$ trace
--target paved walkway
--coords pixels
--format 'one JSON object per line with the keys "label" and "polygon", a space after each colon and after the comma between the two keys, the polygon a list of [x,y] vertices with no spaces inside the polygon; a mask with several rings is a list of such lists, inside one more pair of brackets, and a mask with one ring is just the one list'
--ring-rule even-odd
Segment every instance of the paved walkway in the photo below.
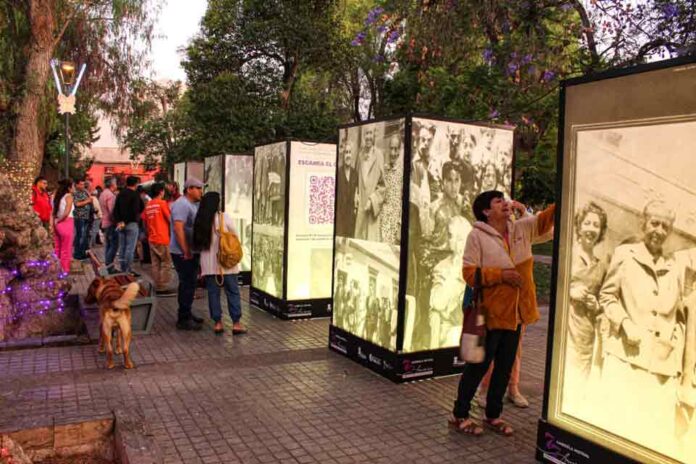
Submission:
{"label": "paved walkway", "polygon": [[[0,352],[0,430],[9,429],[38,417],[54,416],[56,420],[86,418],[121,407],[141,413],[164,453],[165,463],[440,463],[533,463],[536,421],[540,414],[546,337],[546,316],[525,334],[522,389],[529,397],[532,406],[525,410],[508,407],[505,414],[516,428],[516,435],[508,440],[490,433],[476,439],[447,430],[446,418],[454,398],[458,379],[454,377],[397,385],[328,350],[328,320],[284,322],[244,303],[243,321],[251,330],[246,336],[231,336],[231,323],[226,315],[226,335],[214,337],[211,322],[199,333],[175,331],[176,298],[161,299],[152,335],[136,337],[131,348],[137,369],[125,371],[119,358],[115,370],[107,371],[94,345],[44,348]],[[207,303],[196,299],[194,310],[200,315],[207,315]],[[92,273],[79,278],[76,288],[86,288]]]}

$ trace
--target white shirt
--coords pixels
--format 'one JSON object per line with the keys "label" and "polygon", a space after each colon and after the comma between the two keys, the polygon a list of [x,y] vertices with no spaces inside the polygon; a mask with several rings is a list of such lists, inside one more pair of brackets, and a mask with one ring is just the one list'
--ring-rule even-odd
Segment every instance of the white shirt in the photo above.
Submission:
{"label": "white shirt", "polygon": [[[220,266],[218,262],[217,255],[219,248],[219,214],[216,214],[212,234],[211,245],[209,250],[205,250],[200,253],[200,264],[202,272],[201,275],[220,275]],[[233,219],[226,213],[224,213],[225,231],[233,233],[239,237],[238,231],[236,230]],[[240,271],[240,266],[238,264],[232,268],[227,269],[223,268],[223,274],[238,274]]]}
{"label": "white shirt", "polygon": [[[59,203],[59,207],[58,212],[56,216],[56,218],[62,218],[65,212],[67,203],[66,199],[69,194],[65,194],[61,199]],[[67,216],[68,217],[72,218],[73,217],[74,207],[74,201],[71,205],[71,207],[70,211]]]}

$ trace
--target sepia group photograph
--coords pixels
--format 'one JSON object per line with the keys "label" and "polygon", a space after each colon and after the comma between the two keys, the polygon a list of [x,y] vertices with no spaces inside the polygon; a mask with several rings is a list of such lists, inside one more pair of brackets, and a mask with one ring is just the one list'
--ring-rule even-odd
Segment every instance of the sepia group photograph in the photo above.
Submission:
{"label": "sepia group photograph", "polygon": [[254,195],[253,218],[254,224],[261,224],[284,228],[285,220],[286,152],[287,143],[283,142],[278,143],[256,147],[254,158]]}
{"label": "sepia group photograph", "polygon": [[253,178],[253,155],[225,155],[225,165],[224,208],[226,213],[231,216],[240,235],[240,239],[243,250],[243,257],[240,265],[243,273],[251,270],[251,245]]}
{"label": "sepia group photograph", "polygon": [[223,196],[223,164],[223,158],[222,154],[217,156],[209,156],[204,159],[204,178],[202,179],[206,185],[204,190],[207,192],[218,192]]}
{"label": "sepia group photograph", "polygon": [[509,199],[512,181],[513,130],[449,121],[414,118],[412,124],[408,240],[408,262],[404,340],[404,351],[413,352],[458,346],[461,333],[462,319],[462,303],[466,285],[462,277],[461,266],[465,244],[474,222],[472,202],[479,193],[489,190],[501,190]]}
{"label": "sepia group photograph", "polygon": [[572,212],[564,245],[569,252],[570,260],[564,264],[566,278],[560,283],[557,304],[563,329],[560,345],[560,413],[667,457],[664,462],[692,462],[696,452],[696,429],[692,410],[696,403],[696,321],[696,183],[693,176],[696,120],[675,118],[671,120],[639,121],[613,125],[577,126],[573,128],[573,144],[574,189],[569,192]]}
{"label": "sepia group photograph", "polygon": [[355,239],[337,238],[335,258],[336,264],[334,280],[335,284],[333,316],[333,325],[361,338],[393,351],[396,350],[397,304],[399,284],[399,268],[400,250],[398,246],[387,244],[378,244]]}

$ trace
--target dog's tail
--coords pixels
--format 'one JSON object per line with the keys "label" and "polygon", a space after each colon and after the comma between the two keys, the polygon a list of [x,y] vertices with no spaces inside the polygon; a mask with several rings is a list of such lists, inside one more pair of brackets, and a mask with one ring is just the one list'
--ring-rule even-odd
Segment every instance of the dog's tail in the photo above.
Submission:
{"label": "dog's tail", "polygon": [[137,295],[139,291],[139,284],[136,282],[131,282],[127,287],[121,297],[113,303],[113,307],[119,309],[127,309],[130,305]]}

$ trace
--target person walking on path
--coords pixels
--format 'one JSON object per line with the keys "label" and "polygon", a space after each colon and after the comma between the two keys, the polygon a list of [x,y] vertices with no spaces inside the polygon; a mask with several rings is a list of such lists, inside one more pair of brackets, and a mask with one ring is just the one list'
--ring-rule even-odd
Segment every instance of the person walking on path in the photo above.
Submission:
{"label": "person walking on path", "polygon": [[44,227],[50,232],[52,228],[52,209],[49,195],[47,191],[47,182],[45,178],[39,175],[34,181],[32,189],[32,207],[39,217]]}
{"label": "person walking on path", "polygon": [[164,198],[164,185],[160,183],[155,183],[151,191],[153,197],[146,206],[141,216],[147,232],[152,263],[152,271],[156,294],[163,297],[176,295],[176,289],[169,288],[172,260],[169,249],[170,241],[170,225],[171,213],[168,205]]}
{"label": "person walking on path", "polygon": [[448,422],[459,431],[474,435],[480,435],[483,429],[469,417],[472,399],[491,362],[495,362],[487,397],[484,425],[505,436],[513,435],[513,429],[508,422],[501,418],[504,396],[516,355],[522,326],[536,322],[539,318],[533,278],[533,257],[531,247],[533,241],[548,232],[553,226],[555,206],[551,206],[536,216],[525,217],[516,221],[511,221],[512,206],[500,191],[485,191],[477,196],[473,204],[473,212],[477,221],[467,239],[463,261],[463,276],[469,286],[474,287],[478,268],[481,272],[483,301],[486,308],[487,334],[485,340],[485,358],[482,363],[466,363],[461,377],[456,401]]}
{"label": "person walking on path", "polygon": [[126,181],[126,188],[120,192],[116,199],[113,212],[113,218],[116,223],[116,227],[119,232],[120,249],[119,254],[120,268],[121,272],[130,272],[138,277],[138,274],[131,271],[131,267],[139,234],[139,221],[143,208],[143,204],[141,199],[136,190],[138,182],[138,178],[134,176],[129,176]]}
{"label": "person walking on path", "polygon": [[73,183],[71,179],[64,179],[59,182],[59,186],[54,199],[54,224],[55,232],[54,236],[55,252],[60,261],[62,270],[66,273],[70,273],[70,266],[72,254],[74,232],[73,205]]}
{"label": "person walking on path", "polygon": [[115,192],[117,188],[116,178],[111,178],[105,183],[106,187],[99,197],[99,201],[102,212],[101,225],[105,241],[104,260],[105,264],[111,273],[116,272],[113,268],[113,263],[118,250],[119,236],[113,217],[113,212],[116,200],[116,196]]}
{"label": "person walking on path", "polygon": [[179,279],[178,292],[178,316],[176,326],[178,330],[201,330],[203,319],[192,314],[192,308],[197,282],[199,263],[199,254],[193,252],[193,233],[194,223],[204,184],[196,178],[188,178],[184,185],[184,194],[171,205],[170,252]]}
{"label": "person walking on path", "polygon": [[218,255],[220,244],[220,221],[223,221],[224,229],[239,237],[232,218],[226,213],[220,213],[219,209],[220,199],[220,194],[216,192],[208,192],[203,197],[195,219],[193,240],[194,248],[200,252],[200,260],[201,272],[204,277],[208,294],[208,302],[210,315],[214,322],[214,332],[219,335],[224,332],[220,299],[220,288],[224,288],[227,300],[228,311],[233,322],[233,335],[246,333],[247,330],[240,321],[242,313],[240,293],[238,284],[239,264],[231,268],[222,268],[218,261]]}
{"label": "person walking on path", "polygon": [[73,193],[74,205],[74,225],[75,229],[73,258],[77,260],[84,260],[87,258],[86,253],[89,237],[89,223],[91,214],[92,202],[91,197],[86,187],[84,179],[80,179],[75,184],[75,188]]}
{"label": "person walking on path", "polygon": [[91,219],[89,227],[89,233],[88,250],[94,247],[97,241],[97,237],[100,229],[101,220],[103,213],[101,209],[101,206],[98,200],[98,192],[95,190],[90,197],[92,201],[92,210]]}

